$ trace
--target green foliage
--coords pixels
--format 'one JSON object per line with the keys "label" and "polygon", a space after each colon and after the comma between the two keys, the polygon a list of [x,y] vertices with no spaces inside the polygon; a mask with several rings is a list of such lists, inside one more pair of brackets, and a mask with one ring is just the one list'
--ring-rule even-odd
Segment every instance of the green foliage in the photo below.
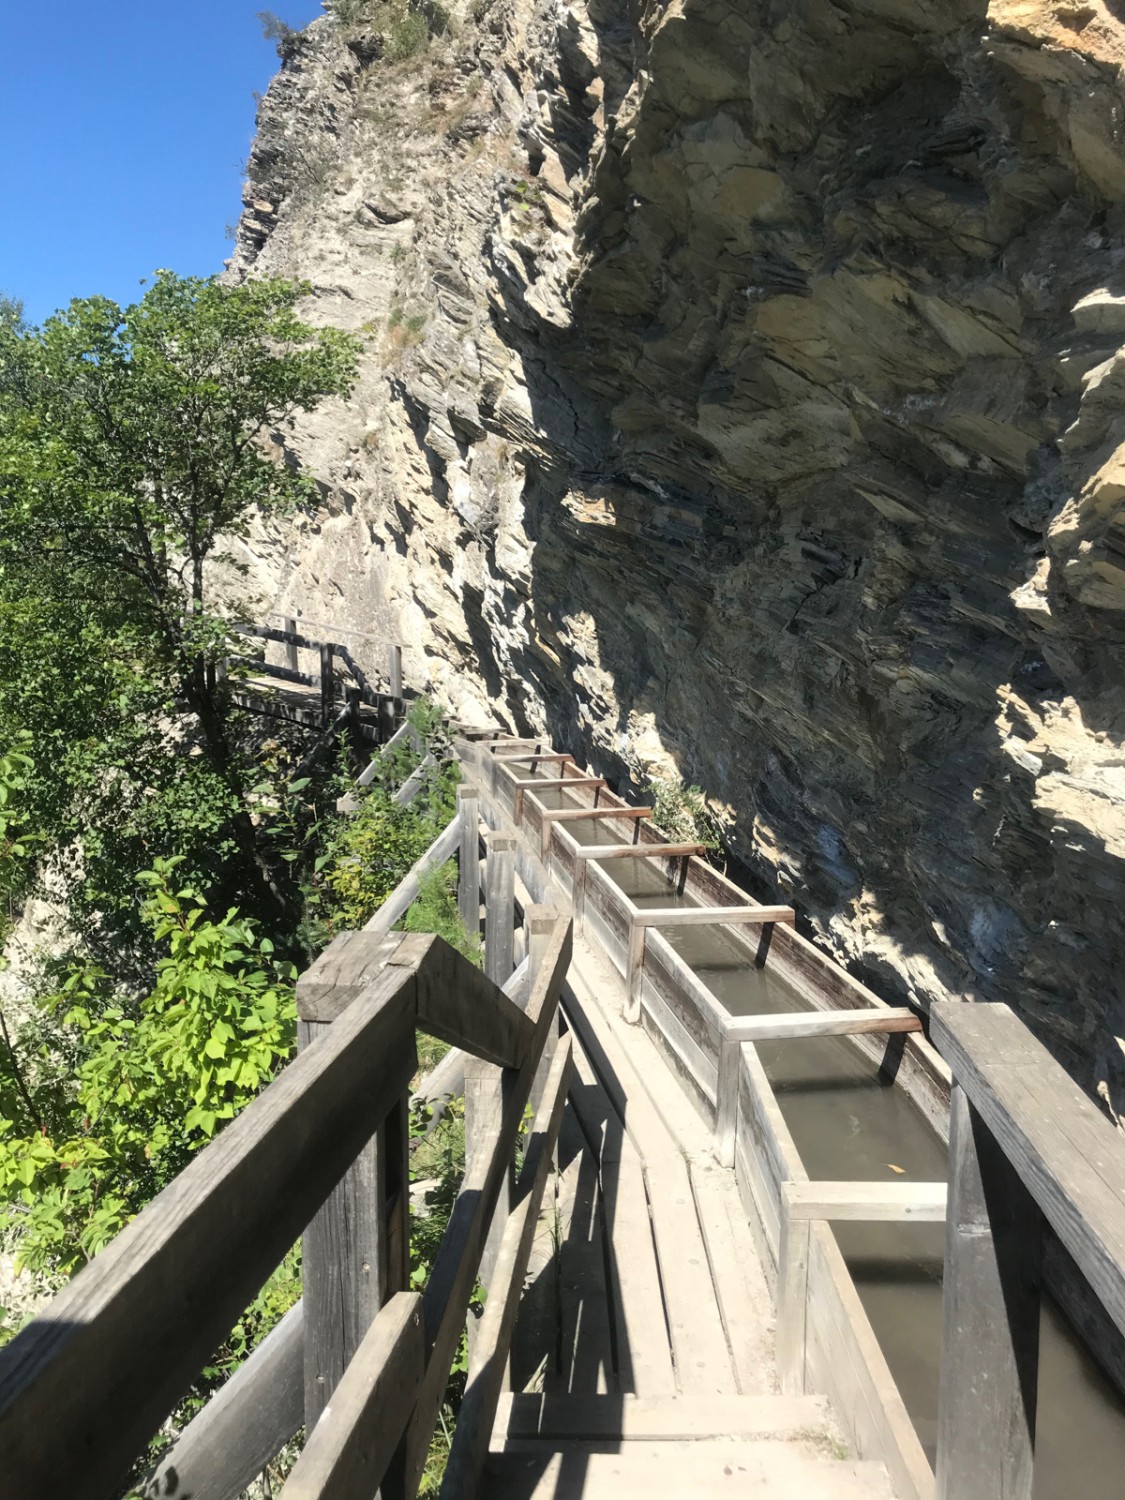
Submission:
{"label": "green foliage", "polygon": [[15,906],[25,887],[38,840],[30,825],[30,819],[24,804],[33,761],[26,752],[30,747],[30,736],[25,734],[17,737],[15,744],[6,751],[0,749],[0,945],[4,940],[15,914]]}
{"label": "green foliage", "polygon": [[409,932],[432,933],[441,937],[460,953],[479,967],[484,962],[479,934],[467,931],[460,917],[457,896],[458,873],[456,863],[451,863],[428,870],[420,879],[418,896],[407,912],[403,927]]}
{"label": "green foliage", "polygon": [[455,810],[456,768],[434,768],[416,799],[405,808],[396,804],[388,787],[373,785],[367,792],[356,815],[338,820],[327,836],[325,854],[321,856],[322,883],[316,898],[317,912],[324,924],[326,937],[342,930],[358,930],[374,914],[450,820]]}
{"label": "green foliage", "polygon": [[16,331],[24,331],[26,327],[24,316],[24,305],[22,300],[0,292],[0,327],[6,327]]}
{"label": "green foliage", "polygon": [[387,36],[385,55],[392,61],[403,60],[413,56],[426,46],[430,37],[430,29],[424,16],[416,11],[408,11],[399,18],[391,22]]}
{"label": "green foliage", "polygon": [[261,774],[240,748],[241,730],[213,666],[230,648],[229,628],[204,591],[205,567],[257,512],[291,509],[311,493],[310,480],[269,458],[263,439],[327,396],[349,390],[359,345],[347,334],[305,326],[295,312],[307,286],[268,279],[235,288],[160,272],[140,302],[123,310],[103,297],[76,301],[37,330],[0,323],[0,744],[33,730],[38,770],[28,790],[29,806],[49,846],[78,853],[84,878],[76,883],[77,927],[115,947],[116,920],[128,920],[133,878],[158,855],[184,854],[199,888],[281,928],[288,912],[275,861],[259,836],[252,791]]}
{"label": "green foliage", "polygon": [[702,844],[709,850],[721,848],[722,831],[709,807],[702,789],[697,786],[686,786],[678,780],[654,779],[645,787],[645,797],[650,799],[654,810],[653,821],[673,842],[690,842]]}
{"label": "green foliage", "polygon": [[178,859],[169,859],[144,874],[142,913],[162,953],[152,990],[138,1001],[116,989],[103,971],[88,963],[75,962],[40,1007],[57,1021],[64,1041],[54,1052],[60,1064],[74,1063],[73,1081],[63,1071],[38,1078],[33,1091],[13,1086],[20,1047],[34,1046],[34,1036],[5,1047],[0,1090],[0,1228],[19,1228],[21,1261],[35,1269],[51,1265],[68,1274],[89,1259],[184,1166],[189,1155],[257,1094],[292,1048],[295,1024],[293,967],[274,958],[273,944],[233,910],[215,920],[194,889],[176,885]]}

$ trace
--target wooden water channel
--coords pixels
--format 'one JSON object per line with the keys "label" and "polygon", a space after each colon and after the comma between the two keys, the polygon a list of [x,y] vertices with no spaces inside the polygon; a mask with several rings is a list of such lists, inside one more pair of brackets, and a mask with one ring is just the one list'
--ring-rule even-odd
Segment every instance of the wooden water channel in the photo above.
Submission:
{"label": "wooden water channel", "polygon": [[[283,1491],[289,1500],[414,1496],[478,1273],[489,1288],[441,1495],[518,1500],[711,1494],[962,1500],[1033,1500],[1040,1285],[1046,1268],[1062,1301],[1111,1363],[1125,1325],[1125,1161],[1118,1136],[1005,1006],[942,1005],[927,1019],[884,1004],[799,936],[791,908],[755,903],[687,845],[664,841],[646,809],[633,808],[544,743],[465,731],[457,742],[465,773],[457,817],[364,932],[339,937],[298,984],[301,1054],[254,1104],[0,1355],[0,1497],[112,1497],[136,1456],[289,1246],[303,1233],[304,1299],[186,1431],[150,1481],[145,1496],[233,1500],[303,1423],[310,1434]],[[943,1180],[811,1180],[762,1057],[818,1046],[842,1037],[949,1139],[950,1186]],[[945,1224],[944,1317],[935,1476],[834,1233],[843,1223]],[[409,1292],[406,1114],[417,1026],[463,1052],[468,1167],[427,1288]],[[462,914],[485,923],[484,975],[436,939],[392,933],[426,866],[458,857]],[[733,1015],[671,941],[720,928],[748,970],[784,987],[798,1004],[786,1011]],[[535,1116],[513,1169],[527,1105]]]}

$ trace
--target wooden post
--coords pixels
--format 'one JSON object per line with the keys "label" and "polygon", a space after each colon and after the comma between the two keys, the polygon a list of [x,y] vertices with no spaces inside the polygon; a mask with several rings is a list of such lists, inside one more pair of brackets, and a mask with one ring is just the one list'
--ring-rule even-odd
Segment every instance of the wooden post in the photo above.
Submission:
{"label": "wooden post", "polygon": [[961,1087],[955,1083],[951,1096],[950,1179],[945,1260],[936,1473],[938,1500],[1032,1500],[1038,1363],[1042,1213],[1011,1163]]}
{"label": "wooden post", "polygon": [[[286,643],[284,647],[285,658],[284,665],[292,671],[298,671],[298,649],[295,644]],[[291,617],[282,617],[282,627],[285,632],[292,634],[296,634],[297,621]]]}
{"label": "wooden post", "polygon": [[320,685],[322,726],[327,727],[332,721],[334,705],[333,648],[332,643],[321,643],[320,648]]}
{"label": "wooden post", "polygon": [[576,933],[584,930],[586,900],[588,861],[579,857],[574,864],[572,891],[572,910]]}
{"label": "wooden post", "polygon": [[630,929],[626,971],[626,982],[627,992],[625,1014],[625,1020],[630,1024],[639,1024],[641,1017],[641,994],[643,982],[643,969],[646,940],[646,928],[644,924],[636,922],[635,915]]}
{"label": "wooden post", "polygon": [[778,1267],[776,1345],[778,1372],[782,1393],[786,1395],[801,1395],[805,1393],[806,1339],[810,1221],[793,1217],[789,1212],[783,1186]]}
{"label": "wooden post", "polygon": [[734,1166],[737,1125],[741,1043],[724,1033],[720,1038],[716,1099],[716,1147],[720,1163],[728,1168]]}
{"label": "wooden post", "polygon": [[491,833],[486,838],[485,908],[485,972],[495,984],[502,986],[513,972],[515,852],[516,842],[513,836]]}
{"label": "wooden post", "polygon": [[[528,939],[529,974],[528,994],[532,993],[559,916],[555,908],[549,905],[534,905],[524,912],[524,924]],[[530,1101],[533,1113],[538,1111],[559,1042],[559,1022],[557,1017],[545,1040],[543,1055],[532,1086]]]}
{"label": "wooden post", "polygon": [[[405,1095],[393,1107],[306,1229],[302,1239],[302,1285],[304,1316],[304,1408],[306,1428],[311,1432],[377,1313],[390,1297],[407,1286],[409,1241],[408,1099]],[[321,986],[302,997],[298,1025],[298,1048],[302,1051],[330,1030],[338,1009],[329,986]]]}
{"label": "wooden post", "polygon": [[457,791],[459,830],[459,874],[458,897],[459,914],[466,929],[470,934],[480,934],[479,814],[479,791],[475,786],[461,785]]}
{"label": "wooden post", "polygon": [[392,644],[389,648],[388,675],[390,696],[397,700],[402,700],[403,693],[402,646]]}

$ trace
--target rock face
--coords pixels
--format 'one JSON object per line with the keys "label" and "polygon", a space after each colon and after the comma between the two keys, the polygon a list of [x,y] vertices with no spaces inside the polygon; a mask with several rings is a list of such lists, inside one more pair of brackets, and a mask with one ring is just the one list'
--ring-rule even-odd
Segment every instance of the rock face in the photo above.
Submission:
{"label": "rock face", "polygon": [[281,607],[408,641],[408,680],[462,711],[537,730],[623,784],[672,770],[703,787],[726,822],[732,849],[769,891],[791,895],[826,945],[890,995],[1011,1001],[1086,1086],[1125,1106],[1125,329],[1125,9],[1115,0],[477,0],[451,32],[399,62],[378,30],[385,3],[358,29],[328,16],[303,35],[264,102],[232,275],[287,273],[313,282],[312,318],[367,331],[369,351],[354,399],[317,415],[287,441],[323,487],[324,510],[254,545],[259,576]]}

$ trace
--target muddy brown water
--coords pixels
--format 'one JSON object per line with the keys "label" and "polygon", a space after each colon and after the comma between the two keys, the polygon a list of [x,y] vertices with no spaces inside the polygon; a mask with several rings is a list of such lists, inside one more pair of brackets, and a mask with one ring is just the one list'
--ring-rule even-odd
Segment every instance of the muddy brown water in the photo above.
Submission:
{"label": "muddy brown water", "polygon": [[[809,1178],[813,1180],[946,1180],[946,1147],[909,1096],[855,1045],[840,1037],[759,1045],[759,1054]],[[934,1463],[942,1308],[943,1225],[835,1224],[835,1236],[927,1456]],[[1043,1298],[1034,1500],[1067,1500],[1074,1495],[1107,1496],[1125,1493],[1125,1404],[1092,1361],[1053,1302]],[[801,999],[773,974],[753,967],[738,944],[718,926],[666,928],[662,935],[732,1016],[808,1009]],[[602,862],[602,869],[638,907],[697,905],[693,897],[676,893],[654,864],[633,858]],[[567,831],[583,846],[621,842],[600,820],[569,822]],[[538,794],[546,806],[578,805],[574,796],[559,790]]]}

